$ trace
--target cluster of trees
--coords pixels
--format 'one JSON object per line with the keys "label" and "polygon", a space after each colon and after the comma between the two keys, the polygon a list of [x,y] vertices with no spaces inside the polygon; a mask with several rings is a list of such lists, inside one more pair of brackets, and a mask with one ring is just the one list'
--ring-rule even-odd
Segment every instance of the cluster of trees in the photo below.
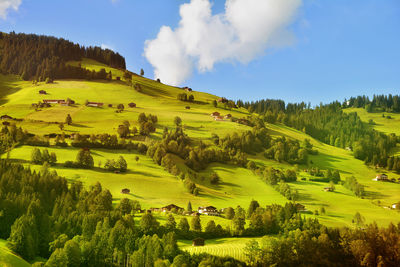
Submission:
{"label": "cluster of trees", "polygon": [[282,181],[285,182],[293,182],[297,180],[296,170],[286,169],[284,172],[278,169],[272,168],[274,167],[268,166],[270,167],[267,167],[263,170],[260,169],[256,172],[262,173],[264,181],[269,184],[271,185],[275,185]]}
{"label": "cluster of trees", "polygon": [[194,97],[191,93],[189,96],[185,93],[181,93],[177,95],[177,99],[181,101],[195,102],[194,101]]}
{"label": "cluster of trees", "polygon": [[[48,259],[44,266],[170,266],[171,262],[175,266],[190,266],[194,265],[209,266],[240,266],[241,263],[231,258],[221,258],[203,254],[203,255],[192,256],[179,250],[176,242],[178,229],[187,229],[187,222],[179,223],[177,228],[174,222],[169,220],[165,226],[161,226],[151,214],[144,214],[137,224],[132,216],[140,209],[140,204],[136,201],[122,198],[118,205],[113,206],[111,193],[98,183],[86,190],[81,182],[76,182],[69,185],[66,179],[49,172],[37,173],[25,168],[21,165],[11,164],[4,160],[0,160],[0,209],[3,213],[0,217],[0,238],[7,239],[12,250],[28,261],[38,257]],[[198,223],[192,222],[192,230],[186,230],[194,234],[199,233]],[[210,233],[217,233],[219,226],[205,228]]]}
{"label": "cluster of trees", "polygon": [[349,176],[351,177],[346,177],[343,186],[352,191],[353,191],[356,196],[362,198],[365,196],[365,192],[364,187],[362,184],[358,183],[357,179],[353,176]]}
{"label": "cluster of trees", "polygon": [[400,226],[390,225],[386,228],[379,228],[375,223],[367,226],[363,229],[337,228],[327,228],[321,225],[314,224],[315,227],[307,229],[295,229],[289,232],[284,236],[278,239],[267,240],[269,242],[261,242],[261,247],[257,241],[252,241],[247,244],[245,251],[251,266],[398,266],[400,262],[400,256],[398,252],[400,249]]}
{"label": "cluster of trees", "polygon": [[66,64],[69,61],[76,60],[80,60],[84,57],[93,59],[116,68],[125,69],[125,59],[120,55],[108,49],[102,49],[99,47],[84,47],[66,40],[53,37],[35,35],[33,34],[16,34],[12,32],[8,34],[0,32],[0,72],[6,74],[15,74],[20,75],[25,80],[33,79],[39,81],[52,80],[58,78],[98,79],[107,79],[107,74],[104,69],[99,72],[90,71],[80,67],[71,66]]}
{"label": "cluster of trees", "polygon": [[36,164],[43,164],[46,162],[50,164],[50,165],[54,165],[57,161],[57,158],[55,152],[51,152],[50,155],[47,149],[43,149],[43,151],[42,151],[38,148],[33,148],[31,154],[31,163]]}
{"label": "cluster of trees", "polygon": [[15,124],[11,124],[11,125],[2,127],[0,133],[0,154],[9,151],[11,147],[18,144],[22,144],[26,142],[30,137],[30,134],[26,131],[25,131],[20,127],[16,128]]}
{"label": "cluster of trees", "polygon": [[336,184],[341,180],[340,174],[338,170],[333,170],[333,171],[329,169],[322,171],[324,170],[321,170],[317,167],[309,169],[309,172],[312,176],[319,177],[321,178],[310,178],[310,181],[325,182],[331,182],[331,181]]}
{"label": "cluster of trees", "polygon": [[145,113],[140,113],[138,117],[139,129],[139,133],[142,135],[147,136],[151,133],[154,133],[156,130],[156,125],[158,121],[158,119],[156,115],[148,114],[147,117]]}
{"label": "cluster of trees", "polygon": [[400,95],[394,95],[388,94],[390,95],[374,95],[371,101],[368,96],[363,95],[363,96],[352,97],[349,99],[344,101],[343,106],[346,107],[365,108],[367,112],[381,111],[390,112],[400,112]]}
{"label": "cluster of trees", "polygon": [[126,172],[127,170],[127,163],[125,159],[121,156],[119,156],[118,160],[110,159],[112,160],[107,159],[104,165],[104,169],[115,172],[116,171],[122,172]]}

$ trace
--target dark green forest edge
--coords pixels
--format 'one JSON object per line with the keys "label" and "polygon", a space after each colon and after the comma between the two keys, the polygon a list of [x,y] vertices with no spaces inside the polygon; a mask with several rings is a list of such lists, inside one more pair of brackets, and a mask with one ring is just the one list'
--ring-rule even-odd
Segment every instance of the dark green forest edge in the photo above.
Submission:
{"label": "dark green forest edge", "polygon": [[[300,214],[296,206],[297,192],[286,183],[297,179],[295,171],[282,172],[271,167],[262,168],[246,158],[248,154],[262,153],[268,159],[295,164],[305,163],[309,154],[318,153],[306,139],[303,143],[283,137],[272,139],[265,125],[278,122],[301,131],[324,143],[352,150],[355,157],[368,164],[400,172],[400,158],[391,156],[391,151],[400,141],[396,135],[377,132],[369,124],[362,122],[358,114],[342,112],[346,107],[362,107],[370,111],[381,110],[399,113],[400,101],[398,96],[375,96],[372,101],[365,97],[352,98],[343,102],[335,102],[313,108],[304,103],[288,104],[281,100],[263,100],[249,103],[239,100],[235,102],[225,100],[233,106],[244,107],[254,114],[237,122],[253,127],[251,131],[236,133],[223,137],[215,135],[208,142],[193,140],[187,136],[181,126],[181,118],[175,118],[176,129],[165,129],[162,139],[149,145],[127,142],[122,138],[130,134],[129,124],[117,131],[116,135],[97,137],[79,136],[71,145],[82,148],[77,160],[66,167],[93,168],[89,147],[135,149],[147,155],[174,175],[180,177],[190,193],[199,194],[196,184],[218,184],[219,176],[199,177],[198,173],[214,161],[242,166],[254,171],[289,200],[285,206],[276,205],[260,206],[256,200],[251,201],[247,210],[240,207],[227,209],[224,216],[232,221],[232,228],[223,228],[212,220],[202,229],[199,216],[193,217],[188,221],[185,217],[176,222],[173,212],[168,216],[167,224],[161,225],[151,213],[138,214],[141,209],[140,202],[122,198],[118,205],[114,206],[112,194],[98,183],[87,189],[79,182],[70,182],[45,166],[39,173],[4,159],[0,161],[0,238],[7,239],[10,249],[28,261],[34,261],[37,266],[271,266],[398,266],[400,262],[400,225],[390,225],[386,228],[380,228],[375,224],[365,225],[362,215],[358,213],[354,216],[354,228],[329,228],[319,223],[317,219],[306,218]],[[96,47],[85,48],[62,39],[33,35],[0,33],[0,73],[20,75],[22,79],[40,81],[65,78],[78,79],[108,79],[106,71],[94,72],[65,64],[71,60],[80,60],[84,57],[93,59],[119,69],[125,70],[125,60],[119,54]],[[181,251],[177,245],[177,239],[232,237],[254,237],[272,235],[276,237],[268,244],[260,246],[256,241],[246,244],[247,263],[227,257],[218,257],[205,254],[194,255]],[[6,153],[13,147],[24,144],[48,146],[44,138],[32,135],[26,130],[10,125],[2,127],[0,138],[1,153]],[[337,171],[312,169],[319,178],[332,184],[341,182],[358,196],[363,198],[363,187],[352,177],[342,181]],[[137,131],[144,136],[154,131],[157,120],[156,116],[143,114],[139,116],[141,128]],[[185,169],[175,159],[184,159]],[[58,139],[61,146],[66,144],[61,135]],[[52,163],[56,162],[56,155],[51,155]]]}

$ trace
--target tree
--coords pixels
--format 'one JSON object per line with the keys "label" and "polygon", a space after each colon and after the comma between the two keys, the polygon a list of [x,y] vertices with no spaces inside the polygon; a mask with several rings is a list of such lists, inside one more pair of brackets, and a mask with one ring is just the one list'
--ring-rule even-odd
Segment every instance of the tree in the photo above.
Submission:
{"label": "tree", "polygon": [[119,156],[119,158],[117,162],[117,165],[120,171],[122,172],[126,172],[127,170],[127,163],[125,159],[121,156]]}
{"label": "tree", "polygon": [[65,243],[63,250],[64,254],[65,253],[67,260],[67,266],[70,267],[80,266],[81,262],[81,251],[79,246],[75,241],[71,240],[70,240]]}
{"label": "tree", "polygon": [[121,103],[117,105],[117,108],[121,113],[124,109],[124,105]]}
{"label": "tree", "polygon": [[81,149],[78,153],[76,159],[76,163],[82,167],[87,168],[92,168],[94,165],[94,161],[89,149]]}
{"label": "tree", "polygon": [[143,76],[144,74],[144,70],[142,68],[140,71],[140,75]]}
{"label": "tree", "polygon": [[357,225],[356,226],[360,227],[364,225],[365,219],[359,212],[356,212],[352,220],[353,223]]}
{"label": "tree", "polygon": [[60,123],[59,126],[59,128],[62,132],[64,128],[64,123]]}
{"label": "tree", "polygon": [[335,186],[333,181],[330,181],[329,186],[333,192],[335,190]]}
{"label": "tree", "polygon": [[190,227],[187,219],[185,218],[181,218],[178,225],[178,230],[179,228],[182,232],[187,233],[189,231]]}
{"label": "tree", "polygon": [[241,235],[244,230],[244,227],[246,223],[245,218],[245,213],[244,209],[239,206],[238,206],[235,211],[235,215],[233,219],[233,223],[234,231],[235,234]]}
{"label": "tree", "polygon": [[182,122],[181,118],[177,116],[174,118],[174,123],[176,126],[180,126]]}
{"label": "tree", "polygon": [[71,125],[72,123],[72,119],[70,114],[68,114],[65,120],[65,122],[67,125]]}
{"label": "tree", "polygon": [[250,203],[247,213],[247,218],[250,218],[253,213],[260,205],[259,204],[256,200],[252,200]]}
{"label": "tree", "polygon": [[35,164],[41,164],[42,162],[42,156],[40,150],[37,148],[33,148],[32,152],[31,153],[31,162]]}
{"label": "tree", "polygon": [[217,107],[217,101],[216,100],[212,100],[214,101],[212,102],[214,107]]}
{"label": "tree", "polygon": [[192,206],[190,201],[189,201],[187,206],[186,211],[190,213],[192,212]]}
{"label": "tree", "polygon": [[192,230],[197,232],[201,232],[202,228],[201,226],[200,217],[198,216],[194,216],[191,221],[191,228]]}
{"label": "tree", "polygon": [[235,212],[233,208],[232,207],[228,207],[227,209],[226,207],[224,214],[225,212],[225,217],[228,219],[233,219],[235,215]]}
{"label": "tree", "polygon": [[143,215],[140,221],[140,228],[145,234],[149,234],[154,233],[157,229],[159,225],[159,224],[152,214],[148,213],[147,213]]}
{"label": "tree", "polygon": [[194,102],[194,97],[191,93],[191,95],[189,95],[188,100],[190,102]]}
{"label": "tree", "polygon": [[174,231],[176,227],[176,223],[173,215],[171,214],[170,213],[167,219],[167,221],[165,225],[165,226],[168,232]]}
{"label": "tree", "polygon": [[36,254],[38,250],[38,237],[37,226],[33,217],[25,214],[16,220],[12,226],[10,236],[8,239],[10,247],[13,251],[17,253],[25,259],[32,260]]}
{"label": "tree", "polygon": [[211,234],[209,235],[214,236],[216,234],[217,230],[216,224],[215,224],[214,220],[210,220],[207,224],[205,230],[205,232]]}

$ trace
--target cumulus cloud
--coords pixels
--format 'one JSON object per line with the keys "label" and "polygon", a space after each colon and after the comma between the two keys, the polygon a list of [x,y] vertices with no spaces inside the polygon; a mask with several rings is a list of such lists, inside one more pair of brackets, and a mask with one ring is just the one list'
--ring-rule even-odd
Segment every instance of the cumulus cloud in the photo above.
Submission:
{"label": "cumulus cloud", "polygon": [[180,13],[181,19],[177,28],[173,30],[168,26],[162,26],[156,38],[145,42],[144,55],[154,68],[154,76],[169,84],[178,85],[190,76],[194,68],[201,72],[211,71],[217,62],[239,62],[245,64],[263,54],[267,48],[293,44],[294,37],[287,27],[293,20],[302,0],[226,0],[224,13],[212,15],[212,5],[209,0],[191,0],[191,2],[180,5]]}
{"label": "cumulus cloud", "polygon": [[17,11],[22,1],[23,0],[0,0],[0,18],[4,19],[5,20],[7,16],[7,14],[9,9],[13,9],[16,11]]}

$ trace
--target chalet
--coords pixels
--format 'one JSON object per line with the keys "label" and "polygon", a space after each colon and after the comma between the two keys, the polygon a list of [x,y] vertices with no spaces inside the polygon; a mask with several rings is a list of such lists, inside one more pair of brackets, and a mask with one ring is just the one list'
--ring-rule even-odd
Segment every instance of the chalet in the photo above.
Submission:
{"label": "chalet", "polygon": [[388,181],[388,176],[385,174],[379,174],[376,176],[377,177],[372,180],[376,181]]}
{"label": "chalet", "polygon": [[304,205],[300,204],[301,203],[297,203],[296,202],[295,207],[297,211],[302,211],[306,210]]}
{"label": "chalet", "polygon": [[93,107],[102,107],[104,103],[94,102],[87,102],[86,106]]}
{"label": "chalet", "polygon": [[125,188],[121,190],[121,193],[124,194],[129,194],[130,193],[130,189],[126,188]]}
{"label": "chalet", "polygon": [[195,246],[204,246],[205,244],[205,240],[203,238],[199,237],[198,237],[194,239],[193,238],[192,245]]}
{"label": "chalet", "polygon": [[216,207],[210,206],[206,206],[208,207],[199,207],[198,209],[198,213],[211,216],[219,216],[219,213]]}
{"label": "chalet", "polygon": [[175,205],[176,204],[171,204],[169,205],[161,208],[162,213],[163,212],[168,212],[166,211],[170,212],[174,210],[178,212],[180,212],[184,210],[184,209],[180,207]]}
{"label": "chalet", "polygon": [[215,121],[223,121],[224,119],[224,117],[220,116],[214,116]]}
{"label": "chalet", "polygon": [[333,192],[333,188],[331,187],[324,187],[324,191],[327,192]]}
{"label": "chalet", "polygon": [[225,119],[229,119],[233,116],[230,114],[228,114],[224,116]]}
{"label": "chalet", "polygon": [[132,102],[127,105],[131,108],[132,108],[136,107],[136,104]]}
{"label": "chalet", "polygon": [[11,116],[7,115],[2,115],[0,118],[2,120],[13,119]]}
{"label": "chalet", "polygon": [[48,93],[44,90],[40,90],[39,93],[40,94],[46,95]]}
{"label": "chalet", "polygon": [[212,117],[220,116],[220,113],[218,112],[214,112],[212,113],[211,114]]}
{"label": "chalet", "polygon": [[45,99],[44,98],[43,103],[48,104],[60,104],[65,102],[65,100],[55,100]]}

